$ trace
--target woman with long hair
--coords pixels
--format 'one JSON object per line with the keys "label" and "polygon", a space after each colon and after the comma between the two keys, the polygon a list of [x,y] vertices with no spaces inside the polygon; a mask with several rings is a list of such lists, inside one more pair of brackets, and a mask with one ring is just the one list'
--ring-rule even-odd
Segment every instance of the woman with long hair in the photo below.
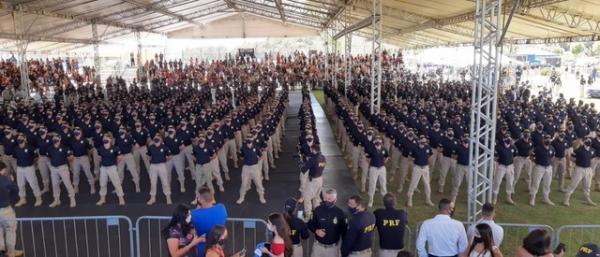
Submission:
{"label": "woman with long hair", "polygon": [[273,238],[270,245],[270,249],[263,248],[262,252],[269,255],[271,257],[293,257],[293,246],[292,241],[290,237],[290,229],[283,215],[277,213],[269,214],[267,227],[273,234]]}
{"label": "woman with long hair", "polygon": [[462,257],[503,257],[503,255],[499,249],[495,244],[493,238],[492,229],[487,223],[477,224],[475,234],[473,238],[467,251],[463,255]]}
{"label": "woman with long hair", "polygon": [[537,229],[530,232],[523,240],[522,246],[517,249],[516,257],[553,257],[551,246],[551,234],[547,230],[541,229]]}
{"label": "woman with long hair", "polygon": [[[228,236],[228,232],[225,226],[219,225],[214,225],[208,235],[206,239],[205,257],[225,257],[225,255],[223,247],[226,241]],[[238,252],[230,257],[243,257],[243,252]]]}
{"label": "woman with long hair", "polygon": [[197,244],[205,241],[204,237],[198,237],[191,223],[191,215],[190,208],[185,205],[181,204],[176,207],[176,208],[169,223],[162,231],[162,236],[166,239],[169,256],[174,257],[190,257],[195,256],[195,248]]}

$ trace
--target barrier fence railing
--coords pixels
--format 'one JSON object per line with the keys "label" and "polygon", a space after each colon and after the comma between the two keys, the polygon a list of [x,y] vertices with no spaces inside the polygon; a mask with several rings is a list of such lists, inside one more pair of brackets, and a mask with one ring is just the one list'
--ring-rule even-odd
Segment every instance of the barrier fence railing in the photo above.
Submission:
{"label": "barrier fence railing", "polygon": [[[269,235],[268,236],[267,224],[264,220],[256,219],[228,218],[226,224],[228,235],[227,244],[225,244],[225,252],[229,254],[235,253],[245,248],[249,253],[253,251],[258,243],[268,241]],[[165,240],[161,234],[162,229],[168,225],[171,217],[163,216],[142,216],[135,221],[136,241],[137,256],[152,257],[165,257],[169,256],[167,252]]]}
{"label": "barrier fence railing", "polygon": [[568,251],[572,253],[577,251],[580,246],[586,243],[590,243],[590,242],[598,244],[600,243],[600,223],[595,225],[566,225],[559,228],[555,234],[555,246],[559,243],[563,243]]}
{"label": "barrier fence railing", "polygon": [[[65,256],[74,257],[101,257],[105,256],[118,257],[157,257],[168,256],[166,244],[161,232],[169,223],[170,217],[166,216],[143,216],[137,219],[134,227],[131,220],[125,216],[90,216],[86,217],[61,217],[17,218],[17,249],[23,250],[24,256],[43,257],[61,257]],[[501,248],[505,256],[513,256],[527,234],[534,229],[545,229],[552,234],[554,247],[560,243],[564,243],[569,251],[574,251],[584,243],[595,242],[600,242],[600,224],[594,225],[565,225],[555,231],[551,226],[542,224],[524,224],[498,223],[504,230],[504,237]],[[244,248],[249,252],[253,251],[258,243],[268,241],[269,235],[266,221],[259,219],[229,218],[226,224],[229,234],[225,252],[232,254]],[[413,233],[407,225],[404,236],[404,249],[416,252],[416,241],[421,223],[417,223]],[[314,241],[314,236],[311,232],[309,239],[303,242],[304,256],[309,257]],[[378,238],[376,233],[373,242],[373,249],[377,252],[378,244]],[[467,230],[470,224],[464,223]]]}
{"label": "barrier fence railing", "polygon": [[133,229],[131,220],[127,217],[123,216],[91,216],[87,217],[71,217],[17,218],[17,243],[16,248],[23,251],[24,256],[43,257],[103,257],[107,256],[116,257],[125,257],[134,256],[134,252]]}

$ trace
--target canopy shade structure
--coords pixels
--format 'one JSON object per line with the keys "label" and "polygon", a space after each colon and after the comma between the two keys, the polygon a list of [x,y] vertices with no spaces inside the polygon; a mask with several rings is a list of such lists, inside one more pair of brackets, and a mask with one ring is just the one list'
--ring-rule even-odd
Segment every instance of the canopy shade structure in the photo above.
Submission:
{"label": "canopy shade structure", "polygon": [[[0,51],[17,51],[15,40],[26,40],[30,42],[44,42],[40,44],[28,44],[28,51],[46,51],[96,43],[103,44],[136,32],[157,34],[178,38],[198,38],[249,37],[264,36],[268,37],[313,36],[337,20],[348,19],[353,24],[372,16],[372,2],[368,0],[0,0]],[[475,0],[384,0],[382,17],[384,42],[408,48],[461,45],[470,45],[473,40]],[[515,13],[503,42],[517,44],[552,43],[600,40],[600,0],[504,0],[504,21],[508,17],[512,6],[516,4]],[[353,35],[370,37],[372,30],[368,27],[357,31]],[[226,28],[226,22],[234,32],[228,34],[217,31],[213,28]],[[98,39],[93,39],[92,24],[96,24]],[[259,28],[264,25],[275,29]]]}

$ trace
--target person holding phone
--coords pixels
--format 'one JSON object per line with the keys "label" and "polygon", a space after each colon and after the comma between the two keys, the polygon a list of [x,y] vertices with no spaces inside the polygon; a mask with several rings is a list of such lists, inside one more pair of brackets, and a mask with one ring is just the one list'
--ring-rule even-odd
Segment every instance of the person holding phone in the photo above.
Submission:
{"label": "person holding phone", "polygon": [[188,206],[181,204],[176,208],[168,225],[162,231],[162,236],[166,239],[169,256],[174,257],[190,257],[195,256],[195,249],[198,244],[205,241],[205,237],[200,236],[196,236],[194,227],[191,222],[191,211]]}
{"label": "person holding phone", "polygon": [[[223,247],[227,239],[228,235],[227,229],[222,225],[215,225],[211,230],[206,238],[206,244],[205,257],[226,257]],[[244,249],[230,256],[231,257],[241,257],[245,256],[246,250]]]}
{"label": "person holding phone", "polygon": [[270,249],[264,248],[261,249],[262,253],[266,254],[270,257],[293,257],[293,246],[292,241],[290,235],[290,228],[285,219],[284,216],[278,213],[269,214],[267,227],[269,231],[273,233],[272,241],[271,239]]}

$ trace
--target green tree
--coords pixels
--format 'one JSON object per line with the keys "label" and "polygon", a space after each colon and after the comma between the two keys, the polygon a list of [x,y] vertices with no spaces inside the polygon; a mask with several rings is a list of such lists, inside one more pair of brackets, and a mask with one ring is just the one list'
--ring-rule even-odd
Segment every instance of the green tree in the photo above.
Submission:
{"label": "green tree", "polygon": [[583,45],[581,44],[579,44],[577,45],[571,49],[572,54],[576,56],[578,56],[582,53],[583,53],[585,49]]}

